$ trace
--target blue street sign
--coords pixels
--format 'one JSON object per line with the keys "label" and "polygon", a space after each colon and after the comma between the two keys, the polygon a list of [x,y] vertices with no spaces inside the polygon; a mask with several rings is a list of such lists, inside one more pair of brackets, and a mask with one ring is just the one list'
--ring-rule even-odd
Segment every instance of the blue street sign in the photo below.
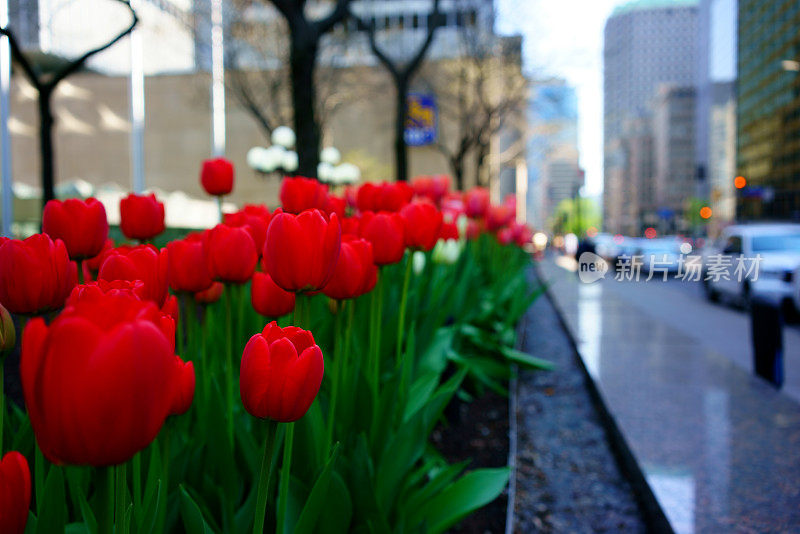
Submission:
{"label": "blue street sign", "polygon": [[422,94],[418,93],[410,93],[407,99],[407,115],[405,123],[404,135],[404,139],[407,145],[412,146],[422,146],[431,144],[436,140],[437,120],[437,110],[435,100],[433,95]]}

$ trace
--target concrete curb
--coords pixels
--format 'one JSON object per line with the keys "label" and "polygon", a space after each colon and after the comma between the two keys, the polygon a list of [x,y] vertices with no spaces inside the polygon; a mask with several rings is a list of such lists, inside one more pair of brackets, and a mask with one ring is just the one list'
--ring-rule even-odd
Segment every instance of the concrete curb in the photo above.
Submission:
{"label": "concrete curb", "polygon": [[537,277],[544,286],[544,294],[550,301],[556,313],[559,323],[566,334],[573,349],[574,355],[585,377],[593,403],[598,413],[613,453],[621,470],[633,488],[636,499],[647,523],[648,531],[658,534],[674,534],[674,531],[651,489],[642,470],[627,443],[616,421],[607,406],[594,380],[586,367],[573,334],[556,299],[552,295],[551,290],[538,265],[534,263],[534,269]]}

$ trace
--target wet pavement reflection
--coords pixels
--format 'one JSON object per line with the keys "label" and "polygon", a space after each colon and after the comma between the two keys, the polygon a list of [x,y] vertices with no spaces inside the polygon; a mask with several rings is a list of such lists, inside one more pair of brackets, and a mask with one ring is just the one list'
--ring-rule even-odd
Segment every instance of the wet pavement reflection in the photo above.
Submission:
{"label": "wet pavement reflection", "polygon": [[800,531],[800,403],[751,375],[727,357],[711,349],[698,338],[670,324],[640,306],[634,306],[606,281],[583,285],[574,274],[546,260],[539,267],[576,343],[585,365],[670,522],[676,532]]}

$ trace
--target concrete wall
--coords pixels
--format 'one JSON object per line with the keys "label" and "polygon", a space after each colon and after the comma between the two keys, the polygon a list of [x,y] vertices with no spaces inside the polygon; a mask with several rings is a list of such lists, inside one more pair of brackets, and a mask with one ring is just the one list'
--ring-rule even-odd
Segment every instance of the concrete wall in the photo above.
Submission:
{"label": "concrete wall", "polygon": [[[57,121],[55,142],[57,183],[80,178],[96,186],[115,182],[128,190],[131,185],[128,108],[128,78],[85,73],[73,76],[61,86],[55,98]],[[152,76],[146,79],[145,178],[147,186],[168,191],[181,190],[192,196],[204,197],[198,177],[201,160],[210,156],[211,149],[209,79],[207,74],[197,74]],[[332,117],[324,139],[341,150],[344,159],[362,167],[364,180],[393,179],[392,123],[394,116],[393,91],[384,72],[378,70],[365,74],[365,83],[377,83],[367,96],[344,106]],[[274,205],[277,201],[277,179],[260,177],[246,165],[246,153],[252,146],[269,144],[254,122],[229,93],[227,105],[227,155],[237,167],[237,180],[231,200],[240,204],[244,202],[264,202]],[[10,119],[14,181],[39,186],[38,125],[35,104],[35,91],[17,74],[13,78]],[[445,158],[433,147],[410,148],[410,174],[450,173]]]}

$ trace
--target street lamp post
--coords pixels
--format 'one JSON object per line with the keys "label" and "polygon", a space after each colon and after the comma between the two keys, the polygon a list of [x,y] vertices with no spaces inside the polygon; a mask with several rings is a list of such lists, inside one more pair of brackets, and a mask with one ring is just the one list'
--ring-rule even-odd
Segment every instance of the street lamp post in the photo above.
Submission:
{"label": "street lamp post", "polygon": [[[13,209],[12,168],[11,161],[11,143],[8,125],[10,112],[9,99],[11,71],[11,58],[9,41],[7,36],[0,36],[0,172],[2,179],[2,235],[9,237],[12,235]],[[8,0],[0,0],[0,27],[6,27],[8,23]]]}

